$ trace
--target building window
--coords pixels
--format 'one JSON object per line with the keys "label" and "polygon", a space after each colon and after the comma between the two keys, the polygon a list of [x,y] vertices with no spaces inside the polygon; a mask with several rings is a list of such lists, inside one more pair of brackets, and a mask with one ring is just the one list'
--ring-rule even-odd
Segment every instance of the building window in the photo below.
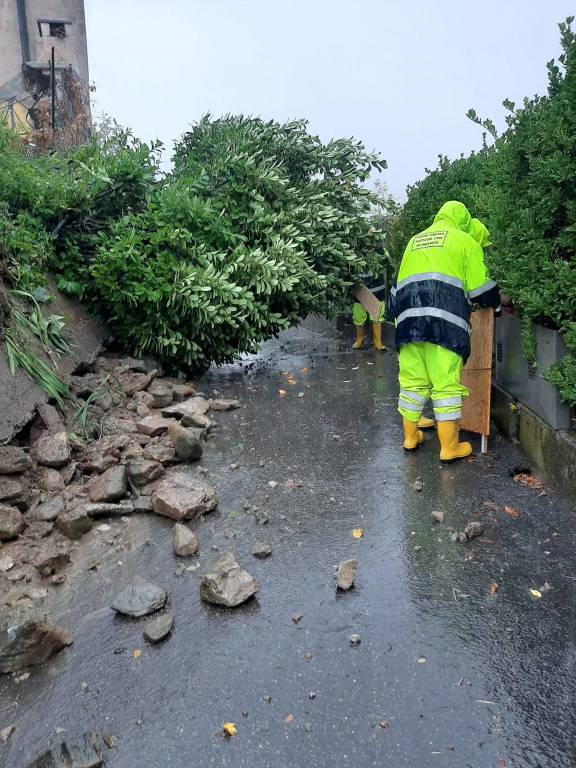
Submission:
{"label": "building window", "polygon": [[67,21],[44,19],[38,19],[38,26],[40,37],[55,37],[61,39],[65,38],[67,35],[66,27],[72,23]]}

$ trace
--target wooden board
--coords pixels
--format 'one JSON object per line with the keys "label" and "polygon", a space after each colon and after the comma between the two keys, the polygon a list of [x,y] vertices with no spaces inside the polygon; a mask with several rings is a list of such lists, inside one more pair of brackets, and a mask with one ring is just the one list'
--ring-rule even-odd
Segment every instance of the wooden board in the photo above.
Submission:
{"label": "wooden board", "polygon": [[366,310],[371,318],[379,318],[382,304],[365,285],[362,285],[354,291],[354,295],[358,301]]}
{"label": "wooden board", "polygon": [[494,317],[492,309],[483,309],[472,313],[471,355],[463,370],[461,383],[469,389],[470,395],[464,400],[461,428],[466,431],[478,433],[487,438],[490,432],[490,411]]}

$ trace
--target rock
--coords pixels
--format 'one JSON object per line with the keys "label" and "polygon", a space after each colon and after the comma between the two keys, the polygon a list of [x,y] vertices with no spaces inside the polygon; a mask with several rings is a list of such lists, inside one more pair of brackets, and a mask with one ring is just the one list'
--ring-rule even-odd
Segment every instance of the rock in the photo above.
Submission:
{"label": "rock", "polygon": [[19,474],[24,472],[32,467],[32,462],[28,454],[22,448],[14,446],[0,446],[0,474]]}
{"label": "rock", "polygon": [[166,408],[161,409],[162,416],[169,418],[175,418],[182,419],[195,416],[199,414],[201,415],[206,414],[209,409],[210,405],[208,401],[202,397],[198,396],[194,396],[180,403],[176,403]]}
{"label": "rock", "polygon": [[144,450],[142,456],[146,459],[161,462],[159,463],[166,464],[175,460],[176,456],[174,445],[168,436],[164,436],[159,438],[153,438]]}
{"label": "rock", "polygon": [[94,480],[89,487],[89,497],[92,502],[111,502],[119,500],[126,496],[127,490],[127,471],[125,466],[115,466],[105,472]]}
{"label": "rock", "polygon": [[26,509],[30,498],[30,483],[27,477],[22,475],[0,475],[0,504],[4,503],[16,506],[21,509]]}
{"label": "rock", "polygon": [[354,559],[349,559],[351,560],[342,561],[338,566],[336,574],[337,585],[340,590],[348,590],[353,586],[358,566],[358,562]]}
{"label": "rock", "polygon": [[81,538],[84,534],[88,532],[92,529],[93,525],[92,518],[81,508],[70,510],[59,516],[56,522],[56,528],[64,535],[68,538],[73,540]]}
{"label": "rock", "polygon": [[110,455],[105,455],[99,451],[95,451],[87,454],[82,461],[81,466],[82,470],[87,474],[91,474],[95,473],[100,474],[117,464],[119,460],[117,457]]}
{"label": "rock", "polygon": [[144,629],[143,635],[146,640],[151,643],[157,643],[168,637],[172,630],[173,626],[173,616],[171,612],[168,612],[149,622]]}
{"label": "rock", "polygon": [[65,426],[60,415],[55,407],[47,403],[41,403],[37,405],[37,413],[47,429],[53,432],[61,432],[65,431]]}
{"label": "rock", "polygon": [[59,471],[51,468],[44,467],[39,470],[38,477],[38,481],[43,491],[50,492],[59,492],[65,488],[65,483]]}
{"label": "rock", "polygon": [[156,370],[153,370],[148,373],[141,373],[137,374],[131,373],[122,375],[118,378],[126,396],[130,397],[140,391],[146,390],[148,388],[155,377],[157,372]]}
{"label": "rock", "polygon": [[437,523],[443,523],[445,518],[445,512],[443,511],[432,511],[431,514],[432,520]]}
{"label": "rock", "polygon": [[82,376],[72,376],[71,378],[70,387],[72,392],[76,397],[84,399],[87,398],[96,390],[103,380],[100,374],[93,373]]}
{"label": "rock", "polygon": [[241,404],[239,400],[233,399],[212,399],[210,402],[210,409],[216,411],[228,411],[240,408]]}
{"label": "rock", "polygon": [[68,438],[65,432],[48,433],[42,436],[34,443],[33,450],[33,454],[38,464],[46,467],[59,468],[69,463],[71,456],[71,450]]}
{"label": "rock", "polygon": [[180,403],[189,398],[195,395],[193,387],[187,384],[176,384],[172,386],[173,398],[175,402]]}
{"label": "rock", "polygon": [[167,476],[152,495],[153,508],[156,513],[178,521],[185,519],[194,519],[215,509],[218,503],[218,494],[213,488],[198,480],[182,473],[174,473]]}
{"label": "rock", "polygon": [[358,646],[361,642],[361,636],[357,634],[354,634],[349,637],[350,645],[354,647],[354,646]]}
{"label": "rock", "polygon": [[160,478],[165,474],[165,470],[162,464],[158,462],[144,459],[138,459],[127,462],[128,479],[133,486],[141,487]]}
{"label": "rock", "polygon": [[6,743],[10,737],[16,729],[16,725],[11,725],[7,727],[0,730],[0,742]]}
{"label": "rock", "polygon": [[68,552],[60,549],[48,549],[39,554],[33,563],[34,567],[37,569],[41,576],[45,578],[54,574],[70,562],[70,556]]}
{"label": "rock", "polygon": [[134,503],[130,500],[126,500],[119,503],[109,503],[103,502],[87,504],[83,507],[83,512],[92,518],[107,517],[118,517],[133,514],[135,510]]}
{"label": "rock", "polygon": [[83,734],[83,742],[79,745],[65,742],[41,755],[25,768],[101,768],[104,764],[102,758],[97,735],[93,733]]}
{"label": "rock", "polygon": [[168,430],[169,435],[173,443],[177,455],[184,461],[197,461],[202,457],[203,453],[202,430],[198,429],[187,428],[178,423],[172,423]]}
{"label": "rock", "polygon": [[256,542],[253,546],[251,550],[251,554],[255,557],[262,559],[269,557],[272,553],[272,547],[269,543],[261,542]]}
{"label": "rock", "polygon": [[136,433],[137,431],[136,424],[128,419],[122,419],[110,416],[102,420],[101,425],[102,431],[105,436],[123,436]]}
{"label": "rock", "polygon": [[200,591],[201,599],[212,604],[230,607],[238,606],[250,598],[258,592],[259,587],[254,578],[240,567],[232,552],[228,552],[213,564],[208,573],[204,574],[201,579]]}
{"label": "rock", "polygon": [[206,433],[210,431],[213,426],[213,423],[209,417],[205,414],[196,413],[198,414],[192,414],[182,417],[181,422],[182,426],[187,427],[200,428]]}
{"label": "rock", "polygon": [[152,498],[148,495],[143,495],[141,496],[137,496],[133,501],[133,509],[135,513],[152,512],[153,510]]}
{"label": "rock", "polygon": [[125,450],[123,454],[124,458],[128,461],[136,459],[139,459],[143,457],[144,448],[139,444],[134,442],[129,445]]}
{"label": "rock", "polygon": [[174,422],[170,419],[167,419],[157,415],[149,416],[136,423],[137,431],[149,437],[156,437],[167,431],[169,426]]}
{"label": "rock", "polygon": [[424,486],[424,485],[422,481],[417,479],[413,484],[413,487],[415,491],[419,492],[423,490]]}
{"label": "rock", "polygon": [[172,543],[175,554],[180,557],[188,557],[194,555],[198,551],[199,543],[195,533],[186,526],[180,523],[176,523],[173,528],[172,537]]}
{"label": "rock", "polygon": [[468,541],[467,537],[465,532],[459,532],[453,535],[455,536],[454,540],[459,543],[464,543]]}
{"label": "rock", "polygon": [[263,510],[255,509],[255,520],[258,525],[265,525],[269,523],[269,517],[267,513]]}
{"label": "rock", "polygon": [[0,541],[7,541],[15,538],[25,529],[25,521],[20,511],[12,507],[8,506],[0,505]]}
{"label": "rock", "polygon": [[23,605],[19,605],[13,608],[7,608],[0,610],[0,673],[9,673],[18,672],[31,666],[37,666],[47,661],[51,657],[73,642],[70,634],[62,629],[50,624],[45,614]]}
{"label": "rock", "polygon": [[71,462],[60,470],[60,474],[64,482],[65,486],[67,486],[71,483],[74,478],[78,466],[77,462]]}
{"label": "rock", "polygon": [[50,522],[55,520],[60,515],[64,513],[65,509],[65,503],[64,498],[60,495],[58,495],[35,508],[30,514],[30,520],[37,522]]}
{"label": "rock", "polygon": [[298,624],[301,620],[303,618],[303,614],[299,613],[294,613],[291,618],[292,618],[293,623]]}
{"label": "rock", "polygon": [[48,522],[34,521],[29,523],[26,528],[26,538],[39,540],[48,536],[52,531],[54,527],[54,522]]}
{"label": "rock", "polygon": [[155,382],[149,389],[149,393],[152,398],[151,407],[159,409],[168,407],[173,404],[174,398],[173,390],[168,386],[159,382]]}
{"label": "rock", "polygon": [[464,530],[467,539],[470,540],[479,536],[484,532],[484,524],[479,521],[468,522]]}
{"label": "rock", "polygon": [[166,590],[144,579],[139,576],[135,576],[117,596],[112,605],[113,610],[121,614],[134,617],[139,617],[148,615],[160,609],[166,604],[168,597]]}

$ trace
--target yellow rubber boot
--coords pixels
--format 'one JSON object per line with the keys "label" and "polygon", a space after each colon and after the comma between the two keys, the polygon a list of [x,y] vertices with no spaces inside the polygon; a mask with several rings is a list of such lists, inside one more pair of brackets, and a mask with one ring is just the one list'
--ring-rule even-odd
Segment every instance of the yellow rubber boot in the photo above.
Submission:
{"label": "yellow rubber boot", "polygon": [[372,322],[372,331],[373,345],[374,349],[378,351],[382,351],[386,350],[386,346],[382,344],[381,334],[382,328],[380,322]]}
{"label": "yellow rubber boot", "polygon": [[466,442],[459,442],[458,435],[458,425],[457,421],[439,421],[437,424],[438,435],[441,447],[440,456],[441,461],[447,462],[465,458],[471,455],[472,451],[472,447],[470,443]]}
{"label": "yellow rubber boot", "polygon": [[353,349],[358,349],[362,348],[364,341],[364,325],[355,326],[356,330],[356,339],[353,345]]}
{"label": "yellow rubber boot", "polygon": [[424,435],[418,428],[418,424],[414,422],[409,421],[405,418],[403,418],[404,438],[404,449],[407,451],[415,451],[424,441]]}
{"label": "yellow rubber boot", "polygon": [[436,420],[428,418],[424,416],[421,416],[418,422],[418,429],[433,429],[436,425]]}

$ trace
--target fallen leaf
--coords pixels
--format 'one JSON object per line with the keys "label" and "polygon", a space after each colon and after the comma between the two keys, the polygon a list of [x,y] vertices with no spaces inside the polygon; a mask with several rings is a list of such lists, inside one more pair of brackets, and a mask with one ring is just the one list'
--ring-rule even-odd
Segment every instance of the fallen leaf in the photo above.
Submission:
{"label": "fallen leaf", "polygon": [[293,722],[295,718],[293,714],[289,714],[285,719],[285,723],[288,724],[292,723]]}
{"label": "fallen leaf", "polygon": [[529,591],[532,596],[536,598],[540,598],[542,597],[542,593],[538,590],[530,588]]}
{"label": "fallen leaf", "polygon": [[280,397],[285,397],[285,396],[287,392],[285,389],[280,389],[278,390]]}
{"label": "fallen leaf", "polygon": [[490,594],[493,595],[497,593],[498,589],[498,584],[495,582],[491,582],[489,589]]}
{"label": "fallen leaf", "polygon": [[359,366],[355,366],[357,367],[352,367],[351,370],[354,371],[359,370]]}
{"label": "fallen leaf", "polygon": [[301,481],[289,479],[285,483],[285,487],[288,489],[298,489],[303,487],[303,483]]}
{"label": "fallen leaf", "polygon": [[290,385],[295,385],[297,382],[296,378],[292,375],[290,376],[289,376],[287,380]]}
{"label": "fallen leaf", "polygon": [[517,483],[523,486],[531,488],[535,490],[543,490],[543,484],[537,478],[530,474],[526,473],[519,473],[513,476],[513,480]]}
{"label": "fallen leaf", "polygon": [[504,506],[503,511],[510,517],[514,519],[520,518],[521,514],[521,513],[513,508],[509,506]]}
{"label": "fallen leaf", "polygon": [[353,381],[351,380],[344,380],[340,383],[350,383]]}
{"label": "fallen leaf", "polygon": [[237,728],[235,724],[231,722],[225,722],[222,726],[222,734],[227,738],[231,738],[237,734]]}
{"label": "fallen leaf", "polygon": [[142,652],[140,649],[137,649],[132,652],[132,654],[133,658],[137,659],[141,656]]}
{"label": "fallen leaf", "polygon": [[300,399],[304,398],[305,394],[302,390],[301,392],[298,392],[298,396]]}
{"label": "fallen leaf", "polygon": [[302,367],[301,369],[300,367],[300,372],[304,374],[304,373],[308,372],[309,368],[307,367]]}
{"label": "fallen leaf", "polygon": [[389,721],[384,719],[380,720],[379,720],[378,724],[381,728],[385,729],[388,728],[389,724]]}
{"label": "fallen leaf", "polygon": [[258,391],[256,390],[258,389],[249,387],[248,390],[251,393],[255,393]]}
{"label": "fallen leaf", "polygon": [[359,539],[363,537],[364,533],[363,529],[361,528],[360,528],[353,529],[352,534],[353,538]]}
{"label": "fallen leaf", "polygon": [[425,663],[426,663],[427,659],[425,658],[427,657],[421,656],[419,657],[418,658],[418,663],[422,664]]}

